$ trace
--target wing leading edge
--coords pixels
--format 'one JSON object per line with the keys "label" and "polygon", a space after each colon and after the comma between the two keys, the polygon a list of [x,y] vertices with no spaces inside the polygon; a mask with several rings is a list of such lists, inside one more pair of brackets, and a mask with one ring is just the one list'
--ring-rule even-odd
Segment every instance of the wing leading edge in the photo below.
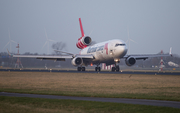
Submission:
{"label": "wing leading edge", "polygon": [[61,61],[65,61],[65,59],[74,59],[72,58],[76,57],[84,59],[94,59],[94,56],[92,55],[65,55],[59,56],[55,55],[55,56],[50,55],[52,56],[38,55],[13,55],[13,57],[28,58],[34,58],[44,60],[50,60]]}
{"label": "wing leading edge", "polygon": [[137,60],[145,59],[143,60],[145,60],[151,57],[163,57],[172,56],[171,50],[173,49],[171,47],[170,50],[169,54],[153,54],[139,55],[127,55],[123,57],[125,58],[132,57],[136,59]]}
{"label": "wing leading edge", "polygon": [[146,55],[127,55],[123,57],[125,58],[132,57],[136,59],[137,60],[145,59],[143,60],[145,60],[151,57],[151,58],[154,57],[162,57],[173,56],[169,54],[160,55],[162,54],[148,54]]}
{"label": "wing leading edge", "polygon": [[65,61],[65,59],[69,59],[73,57],[71,55],[63,56],[52,56],[38,55],[13,55],[13,57],[27,58],[34,58],[44,60],[54,60],[61,61]]}

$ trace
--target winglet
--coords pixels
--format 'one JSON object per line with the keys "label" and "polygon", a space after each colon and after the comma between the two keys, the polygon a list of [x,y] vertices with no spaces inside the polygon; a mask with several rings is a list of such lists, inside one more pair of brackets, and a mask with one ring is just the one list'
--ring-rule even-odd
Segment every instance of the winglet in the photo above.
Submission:
{"label": "winglet", "polygon": [[173,56],[172,55],[172,47],[170,47],[169,55]]}
{"label": "winglet", "polygon": [[86,36],[85,35],[83,30],[82,21],[81,23],[81,18],[79,18],[80,28],[82,37]]}

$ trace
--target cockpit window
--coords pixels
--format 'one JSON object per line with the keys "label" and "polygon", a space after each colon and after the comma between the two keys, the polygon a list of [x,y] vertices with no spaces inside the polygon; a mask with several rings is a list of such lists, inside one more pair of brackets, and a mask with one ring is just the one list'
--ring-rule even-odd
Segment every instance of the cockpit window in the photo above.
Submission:
{"label": "cockpit window", "polygon": [[125,46],[125,44],[116,44],[115,47],[120,46]]}

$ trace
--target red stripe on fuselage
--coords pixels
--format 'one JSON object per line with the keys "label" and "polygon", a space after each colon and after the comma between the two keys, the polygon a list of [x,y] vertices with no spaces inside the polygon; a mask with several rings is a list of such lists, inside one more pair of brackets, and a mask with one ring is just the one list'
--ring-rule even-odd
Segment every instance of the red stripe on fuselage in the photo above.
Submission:
{"label": "red stripe on fuselage", "polygon": [[108,56],[108,43],[106,43],[104,47],[105,51],[106,49],[106,53]]}

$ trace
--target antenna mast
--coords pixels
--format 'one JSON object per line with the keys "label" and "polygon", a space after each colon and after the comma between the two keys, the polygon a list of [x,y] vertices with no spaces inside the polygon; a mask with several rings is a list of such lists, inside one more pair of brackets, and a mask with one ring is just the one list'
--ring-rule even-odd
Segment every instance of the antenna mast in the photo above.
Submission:
{"label": "antenna mast", "polygon": [[[15,68],[20,68],[20,65],[22,69],[23,68],[22,64],[18,56],[17,58],[17,62],[16,60]],[[19,50],[20,46],[19,48],[19,42],[18,45],[15,47],[18,48],[18,52],[17,55],[19,55]]]}

